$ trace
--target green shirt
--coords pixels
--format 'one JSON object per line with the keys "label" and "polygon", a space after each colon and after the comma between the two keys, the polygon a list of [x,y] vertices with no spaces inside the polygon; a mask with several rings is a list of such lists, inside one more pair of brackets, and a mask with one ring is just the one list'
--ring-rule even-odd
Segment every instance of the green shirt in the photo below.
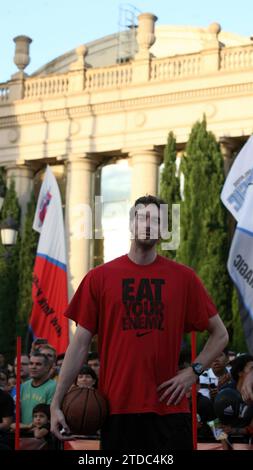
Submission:
{"label": "green shirt", "polygon": [[32,386],[32,379],[31,379],[21,385],[21,422],[24,424],[28,424],[32,423],[33,417],[32,415],[33,409],[36,405],[42,403],[46,404],[50,404],[52,400],[56,387],[56,382],[50,379],[38,386]]}

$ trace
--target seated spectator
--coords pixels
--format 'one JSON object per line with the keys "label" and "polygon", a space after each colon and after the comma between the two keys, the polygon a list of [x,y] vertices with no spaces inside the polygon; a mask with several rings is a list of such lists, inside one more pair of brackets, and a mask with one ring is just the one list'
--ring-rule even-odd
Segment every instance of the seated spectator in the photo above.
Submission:
{"label": "seated spectator", "polygon": [[[215,419],[215,414],[213,404],[211,400],[204,396],[199,392],[200,385],[199,384],[199,378],[196,383],[197,401],[197,415],[198,419],[197,426],[198,442],[213,442],[214,440],[212,431],[207,423]],[[191,391],[186,394],[189,400],[190,409],[192,408]]]}
{"label": "seated spectator", "polygon": [[[249,404],[245,403],[242,398],[238,407],[227,406],[224,410],[224,419],[220,417],[220,421],[225,423],[222,427],[227,434],[231,437],[235,436],[242,438],[246,438],[246,441],[253,436],[253,403]],[[236,390],[238,391],[240,396],[244,380],[248,373],[253,370],[253,356],[246,354],[240,354],[231,364],[231,375],[234,380]],[[217,395],[218,400],[219,395]]]}
{"label": "seated spectator", "polygon": [[[25,354],[23,354],[21,355],[20,374],[20,379],[21,383],[23,383],[28,380],[29,380],[30,376],[29,375],[29,356]],[[9,392],[11,395],[16,405],[16,386],[14,386]],[[15,376],[17,376],[17,358],[15,358],[14,365]]]}
{"label": "seated spectator", "polygon": [[14,372],[13,367],[12,365],[7,363],[5,356],[3,353],[0,353],[0,369],[6,370],[5,371],[9,374]]}
{"label": "seated spectator", "polygon": [[2,390],[9,391],[7,390],[8,388],[8,373],[6,369],[0,369],[0,387]]}
{"label": "seated spectator", "polygon": [[49,378],[53,379],[54,378],[55,378],[57,372],[56,367],[56,351],[54,347],[49,344],[45,344],[39,348],[39,352],[45,355],[48,359],[50,363],[51,367],[49,373]]}
{"label": "seated spectator", "polygon": [[32,343],[31,348],[30,355],[35,352],[39,352],[39,350],[43,345],[48,344],[48,343],[47,339],[43,338],[36,338]]}
{"label": "seated spectator", "polygon": [[81,388],[96,388],[97,386],[97,379],[98,381],[96,374],[92,368],[86,365],[84,365],[80,371],[77,377],[76,381],[76,385]]}
{"label": "seated spectator", "polygon": [[229,350],[228,353],[228,357],[229,365],[236,357],[236,352],[231,350]]}
{"label": "seated spectator", "polygon": [[50,405],[44,404],[45,403],[40,403],[33,408],[33,415],[32,430],[34,437],[39,439],[43,438],[45,439],[49,437],[50,433]]}
{"label": "seated spectator", "polygon": [[13,420],[14,410],[14,404],[13,400],[9,394],[0,388],[0,448],[9,448],[8,436],[8,432],[10,428],[11,424]]}
{"label": "seated spectator", "polygon": [[[30,376],[29,375],[29,356],[25,354],[22,354],[21,357],[21,362],[20,373],[21,383],[25,382],[25,381],[29,380]],[[17,375],[17,358],[15,358],[14,365],[15,375]]]}
{"label": "seated spectator", "polygon": [[60,370],[64,360],[65,354],[66,353],[61,353],[63,354],[58,355],[56,359],[56,365],[57,371],[57,375],[59,375]]}
{"label": "seated spectator", "polygon": [[[30,375],[31,379],[23,383],[21,387],[21,423],[20,425],[21,429],[31,429],[31,426],[33,419],[32,413],[35,406],[40,403],[50,404],[56,388],[56,381],[49,379],[49,372],[51,365],[46,355],[36,352],[31,355],[29,367]],[[11,429],[15,429],[15,425],[13,424]]]}
{"label": "seated spectator", "polygon": [[97,352],[90,352],[88,356],[87,363],[87,365],[93,369],[96,374],[97,378],[99,378],[99,374],[100,364],[99,356]]}
{"label": "seated spectator", "polygon": [[10,395],[11,395],[13,399],[15,395],[16,397],[16,379],[15,375],[9,375],[8,380],[7,390]]}
{"label": "seated spectator", "polygon": [[200,377],[200,393],[208,398],[213,400],[217,394],[220,389],[227,383],[231,382],[231,378],[229,368],[227,367],[228,361],[228,351],[226,347],[221,354],[214,360],[210,368],[203,373]]}

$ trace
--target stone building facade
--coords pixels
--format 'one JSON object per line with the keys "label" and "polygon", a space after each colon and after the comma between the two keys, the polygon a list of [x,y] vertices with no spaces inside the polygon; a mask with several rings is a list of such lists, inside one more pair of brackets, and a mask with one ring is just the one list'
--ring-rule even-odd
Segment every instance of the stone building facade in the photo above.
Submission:
{"label": "stone building facade", "polygon": [[14,178],[23,216],[34,182],[47,163],[52,165],[65,188],[66,226],[70,296],[77,287],[82,277],[92,267],[94,242],[84,237],[77,237],[73,229],[80,215],[76,209],[86,204],[94,208],[94,194],[99,194],[101,168],[110,162],[125,158],[131,167],[131,200],[145,193],[157,194],[159,169],[168,133],[171,129],[176,136],[179,155],[184,148],[193,124],[205,114],[209,128],[221,142],[224,155],[225,169],[229,168],[233,154],[238,151],[253,130],[253,46],[251,39],[224,32],[216,22],[205,28],[162,26],[155,28],[156,17],[149,13],[139,15],[137,28],[128,40],[135,41],[132,48],[133,54],[117,55],[118,39],[117,34],[78,47],[42,67],[30,76],[25,75],[24,69],[29,62],[29,50],[30,38],[20,36],[16,38],[15,62],[19,70],[7,82],[0,84],[0,164],[6,168],[8,181]]}

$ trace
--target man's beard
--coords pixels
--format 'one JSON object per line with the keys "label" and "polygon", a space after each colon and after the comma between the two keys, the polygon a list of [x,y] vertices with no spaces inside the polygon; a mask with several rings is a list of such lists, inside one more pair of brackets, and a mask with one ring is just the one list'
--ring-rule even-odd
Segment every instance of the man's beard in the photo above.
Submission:
{"label": "man's beard", "polygon": [[153,247],[159,241],[156,239],[151,239],[149,238],[145,239],[141,239],[135,238],[135,242],[137,246],[147,250]]}

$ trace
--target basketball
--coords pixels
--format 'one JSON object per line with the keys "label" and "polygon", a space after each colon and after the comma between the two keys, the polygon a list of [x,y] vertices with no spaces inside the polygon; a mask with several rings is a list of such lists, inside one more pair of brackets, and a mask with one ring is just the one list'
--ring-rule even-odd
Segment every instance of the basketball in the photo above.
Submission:
{"label": "basketball", "polygon": [[108,405],[105,399],[97,390],[90,388],[81,388],[77,386],[73,386],[67,393],[64,398],[62,405],[62,411],[72,434],[85,435],[94,435],[102,426],[108,413]]}

